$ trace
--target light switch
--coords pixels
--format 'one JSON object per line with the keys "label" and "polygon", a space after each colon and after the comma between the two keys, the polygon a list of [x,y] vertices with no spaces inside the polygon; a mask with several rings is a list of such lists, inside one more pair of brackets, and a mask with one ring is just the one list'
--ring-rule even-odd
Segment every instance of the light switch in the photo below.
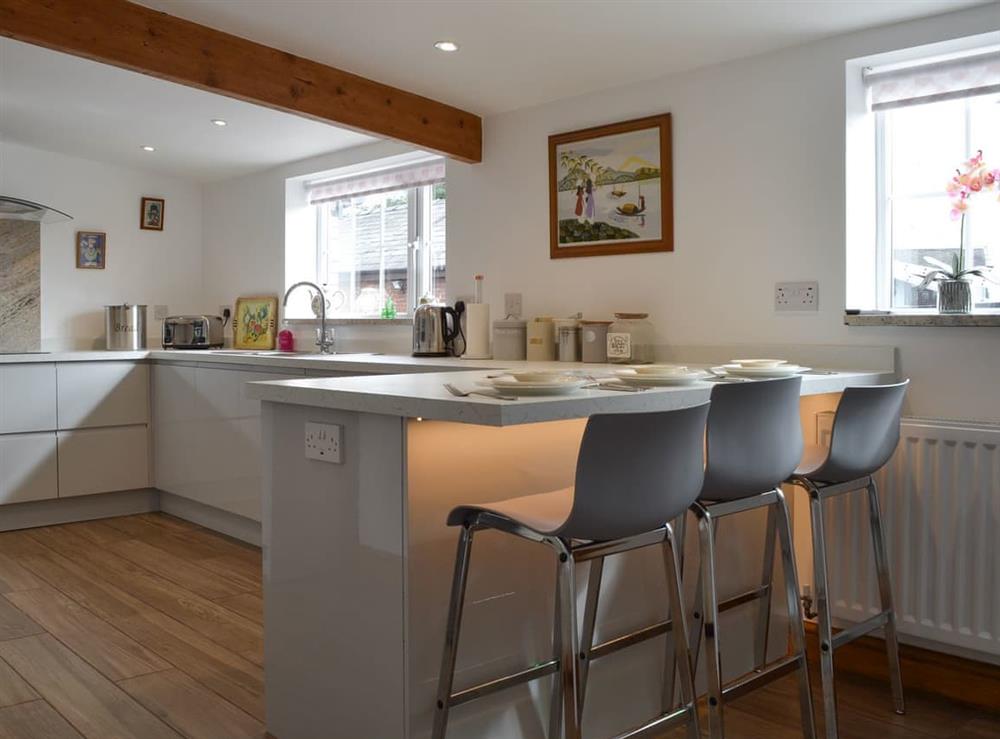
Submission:
{"label": "light switch", "polygon": [[305,426],[305,458],[337,464],[343,463],[341,439],[343,427],[339,425],[307,422]]}

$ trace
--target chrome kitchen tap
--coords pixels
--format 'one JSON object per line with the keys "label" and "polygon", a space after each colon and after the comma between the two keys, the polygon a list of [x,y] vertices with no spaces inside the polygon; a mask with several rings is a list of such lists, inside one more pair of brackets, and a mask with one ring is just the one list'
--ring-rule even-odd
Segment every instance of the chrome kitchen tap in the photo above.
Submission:
{"label": "chrome kitchen tap", "polygon": [[317,284],[307,281],[301,281],[294,284],[288,288],[284,296],[283,303],[283,307],[287,307],[289,297],[294,290],[300,287],[308,287],[316,290],[318,294],[320,307],[320,333],[316,343],[320,353],[325,354],[332,353],[333,346],[333,342],[327,340],[326,323],[326,297],[322,289]]}

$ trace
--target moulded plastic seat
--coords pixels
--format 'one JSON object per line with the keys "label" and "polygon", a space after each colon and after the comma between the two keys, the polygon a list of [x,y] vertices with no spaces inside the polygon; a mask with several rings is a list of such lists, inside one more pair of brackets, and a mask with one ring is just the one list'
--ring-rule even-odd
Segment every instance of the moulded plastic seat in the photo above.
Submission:
{"label": "moulded plastic seat", "polygon": [[815,482],[831,484],[860,479],[872,474],[885,465],[898,445],[901,409],[909,379],[892,385],[848,387],[843,393],[837,408],[832,429],[829,449],[822,447],[810,447],[795,471],[795,475]]}
{"label": "moulded plastic seat", "polygon": [[803,445],[799,415],[801,376],[745,383],[719,384],[713,388],[706,437],[706,461],[705,478],[699,501],[728,501],[757,495],[776,488],[794,471],[801,458]]}
{"label": "moulded plastic seat", "polygon": [[635,535],[659,528],[685,511],[693,500],[692,491],[701,489],[704,478],[702,439],[708,403],[674,411],[616,414],[599,414],[590,417],[581,441],[573,487],[541,494],[508,499],[492,503],[457,506],[446,519],[449,526],[460,525],[479,513],[491,511],[539,533],[556,535],[568,540],[606,541]]}
{"label": "moulded plastic seat", "polygon": [[463,505],[452,510],[447,519],[448,526],[461,525],[463,521],[480,513],[492,513],[519,523],[541,534],[550,534],[557,531],[565,525],[573,506],[574,488],[568,487],[556,491],[473,505]]}

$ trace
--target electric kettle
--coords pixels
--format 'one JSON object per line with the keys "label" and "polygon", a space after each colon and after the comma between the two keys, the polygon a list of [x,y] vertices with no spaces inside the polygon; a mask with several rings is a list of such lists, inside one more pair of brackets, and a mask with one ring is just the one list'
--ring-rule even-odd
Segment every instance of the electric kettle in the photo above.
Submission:
{"label": "electric kettle", "polygon": [[427,297],[421,299],[421,303],[415,310],[413,322],[413,356],[447,356],[454,353],[454,341],[461,335],[460,313],[454,307],[432,304]]}

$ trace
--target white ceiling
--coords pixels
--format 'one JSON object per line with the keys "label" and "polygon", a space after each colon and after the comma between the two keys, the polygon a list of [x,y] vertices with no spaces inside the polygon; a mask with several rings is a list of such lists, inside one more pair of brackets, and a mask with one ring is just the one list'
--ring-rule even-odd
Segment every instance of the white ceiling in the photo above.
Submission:
{"label": "white ceiling", "polygon": [[[200,181],[222,180],[289,162],[373,141],[372,137],[120,69],[0,37],[0,139],[95,160],[110,162]],[[229,121],[224,129],[211,124],[213,117]],[[151,153],[141,150],[142,145],[153,145],[157,150]]]}
{"label": "white ceiling", "polygon": [[[988,0],[494,0],[138,0],[142,4],[482,114],[492,114],[808,42],[818,38],[983,4]],[[462,45],[459,53],[445,54],[433,49],[434,41],[451,38]]]}

